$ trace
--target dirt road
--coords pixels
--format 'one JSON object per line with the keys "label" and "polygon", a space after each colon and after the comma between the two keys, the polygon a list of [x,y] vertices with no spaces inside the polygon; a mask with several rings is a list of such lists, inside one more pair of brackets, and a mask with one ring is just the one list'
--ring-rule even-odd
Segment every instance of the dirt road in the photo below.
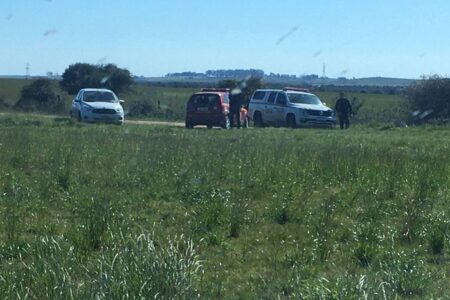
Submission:
{"label": "dirt road", "polygon": [[148,125],[159,125],[177,127],[184,127],[185,125],[184,123],[180,122],[176,122],[160,121],[156,121],[138,120],[125,120],[125,124],[129,124]]}
{"label": "dirt road", "polygon": [[[125,124],[149,125],[159,125],[166,126],[179,127],[183,127],[186,125],[182,122],[176,122],[162,121],[140,120],[125,120]],[[26,117],[27,116],[38,118],[53,119],[57,119],[66,118],[63,116],[54,115],[38,114],[14,113],[0,113],[0,116],[11,116],[18,115]]]}

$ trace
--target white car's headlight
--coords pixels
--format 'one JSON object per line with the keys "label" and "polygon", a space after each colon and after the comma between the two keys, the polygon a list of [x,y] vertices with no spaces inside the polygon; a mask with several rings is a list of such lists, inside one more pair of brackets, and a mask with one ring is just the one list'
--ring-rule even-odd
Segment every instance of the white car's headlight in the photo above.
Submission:
{"label": "white car's headlight", "polygon": [[87,105],[83,105],[82,108],[84,111],[91,111],[93,108],[92,107]]}

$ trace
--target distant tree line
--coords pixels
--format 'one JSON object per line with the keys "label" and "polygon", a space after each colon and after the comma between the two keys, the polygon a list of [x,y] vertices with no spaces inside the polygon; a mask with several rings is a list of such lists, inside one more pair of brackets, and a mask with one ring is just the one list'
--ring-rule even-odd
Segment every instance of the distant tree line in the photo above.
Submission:
{"label": "distant tree line", "polygon": [[170,73],[165,76],[168,77],[199,77],[220,78],[238,78],[257,77],[264,77],[265,75],[264,70],[254,69],[230,69],[226,70],[222,69],[220,70],[208,70],[204,73],[190,72]]}
{"label": "distant tree line", "polygon": [[187,71],[187,72],[169,73],[164,76],[166,77],[206,77],[206,74],[204,73],[200,73]]}
{"label": "distant tree line", "polygon": [[210,70],[206,71],[206,75],[209,77],[224,78],[238,78],[257,77],[264,77],[265,74],[263,70],[255,69],[237,69],[233,70],[229,69],[231,70]]}

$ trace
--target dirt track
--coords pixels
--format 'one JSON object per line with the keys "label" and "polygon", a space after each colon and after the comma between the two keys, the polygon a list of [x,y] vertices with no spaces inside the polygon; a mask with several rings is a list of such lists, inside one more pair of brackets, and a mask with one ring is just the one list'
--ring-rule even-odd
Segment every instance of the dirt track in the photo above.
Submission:
{"label": "dirt track", "polygon": [[[160,125],[165,126],[180,127],[184,127],[185,125],[184,123],[180,122],[157,121],[143,120],[125,120],[125,124],[149,125]],[[50,119],[55,119],[66,118],[63,116],[53,115],[37,114],[15,113],[0,113],[0,116],[16,115],[27,116]]]}
{"label": "dirt track", "polygon": [[185,125],[184,123],[180,122],[175,122],[159,121],[155,121],[137,120],[125,120],[125,124],[130,124],[149,125],[160,125],[178,127],[184,127]]}

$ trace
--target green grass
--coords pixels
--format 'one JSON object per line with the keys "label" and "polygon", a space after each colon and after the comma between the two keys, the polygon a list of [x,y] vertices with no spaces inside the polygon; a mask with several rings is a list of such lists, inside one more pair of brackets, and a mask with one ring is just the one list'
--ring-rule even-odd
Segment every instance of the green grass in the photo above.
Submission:
{"label": "green grass", "polygon": [[26,80],[4,79],[0,79],[0,99],[2,99],[6,104],[13,105],[19,100],[20,96],[20,92],[23,87],[24,86],[30,83],[32,81]]}
{"label": "green grass", "polygon": [[408,128],[353,127],[350,131],[308,129],[291,130],[280,128],[233,130],[182,129],[171,127],[84,125],[66,119],[48,120],[0,115],[0,293],[4,299],[85,298],[169,298],[344,299],[443,298],[450,294],[448,282],[450,251],[450,155],[450,128],[433,126]]}

